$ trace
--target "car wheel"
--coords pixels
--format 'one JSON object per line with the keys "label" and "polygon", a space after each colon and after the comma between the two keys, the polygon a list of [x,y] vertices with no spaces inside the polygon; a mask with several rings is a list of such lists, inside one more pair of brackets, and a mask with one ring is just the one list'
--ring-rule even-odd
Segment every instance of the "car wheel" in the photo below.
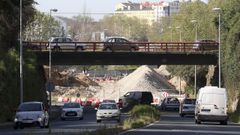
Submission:
{"label": "car wheel", "polygon": [[117,122],[120,123],[120,119],[121,118],[117,119]]}
{"label": "car wheel", "polygon": [[83,120],[85,118],[83,116],[79,118],[79,120]]}
{"label": "car wheel", "polygon": [[66,119],[61,117],[61,120],[66,121],[64,120]]}
{"label": "car wheel", "polygon": [[108,48],[106,48],[105,51],[108,52],[113,52],[112,49]]}
{"label": "car wheel", "polygon": [[130,51],[131,52],[135,52],[137,50],[135,48],[131,48]]}
{"label": "car wheel", "polygon": [[81,47],[77,47],[76,50],[78,52],[82,52],[83,50],[83,48]]}
{"label": "car wheel", "polygon": [[97,120],[97,123],[100,123],[101,121],[102,120]]}
{"label": "car wheel", "polygon": [[181,113],[180,116],[183,117],[184,117],[184,114]]}
{"label": "car wheel", "polygon": [[220,124],[223,125],[227,125],[227,121],[220,121]]}
{"label": "car wheel", "polygon": [[24,125],[22,124],[19,125],[20,129],[24,129]]}
{"label": "car wheel", "polygon": [[49,128],[49,119],[46,126],[45,124],[45,128]]}
{"label": "car wheel", "polygon": [[55,47],[54,46],[53,51],[55,51],[57,52],[61,50],[60,47]]}
{"label": "car wheel", "polygon": [[195,119],[195,123],[197,124],[201,124],[201,121],[197,119]]}

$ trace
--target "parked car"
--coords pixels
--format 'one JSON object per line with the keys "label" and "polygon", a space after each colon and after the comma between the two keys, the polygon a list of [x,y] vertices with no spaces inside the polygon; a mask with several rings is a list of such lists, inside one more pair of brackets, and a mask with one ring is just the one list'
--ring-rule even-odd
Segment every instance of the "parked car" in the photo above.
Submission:
{"label": "parked car", "polygon": [[128,92],[124,95],[121,98],[120,96],[119,102],[122,102],[120,103],[123,108],[131,108],[136,104],[146,104],[150,105],[153,101],[153,96],[151,92],[149,91],[132,91]]}
{"label": "parked car", "polygon": [[117,105],[116,103],[111,103],[107,102],[109,103],[101,103],[96,113],[96,118],[97,122],[101,122],[103,120],[117,120],[115,121],[120,122],[120,110]]}
{"label": "parked car", "polygon": [[83,109],[83,105],[82,107],[79,103],[73,102],[69,102],[71,103],[65,103],[63,106],[61,114],[61,120],[65,120],[70,118],[72,119],[74,118],[82,120],[84,118]]}
{"label": "parked car", "polygon": [[201,124],[201,122],[206,121],[220,122],[220,124],[225,125],[227,125],[228,118],[227,109],[227,93],[225,88],[219,88],[215,86],[206,86],[202,88],[201,87],[198,93],[196,102],[195,111],[195,123],[197,124]]}
{"label": "parked car", "polygon": [[193,49],[198,50],[202,50],[200,51],[207,50],[218,50],[218,42],[217,42],[214,40],[197,40],[199,41],[194,41],[197,42],[193,45]]}
{"label": "parked car", "polygon": [[35,102],[25,102],[19,105],[19,106],[16,113],[14,120],[14,129],[23,128],[28,125],[36,125],[42,128],[46,127],[47,129],[49,126],[49,116],[47,110],[42,102],[37,102],[33,101]]}
{"label": "parked car", "polygon": [[164,110],[178,110],[180,105],[180,103],[178,99],[178,98],[170,96],[169,96],[165,98],[164,98],[161,104],[161,109]]}
{"label": "parked car", "polygon": [[73,41],[71,38],[65,37],[53,37],[49,39],[49,43],[52,50],[57,51],[63,50],[61,49],[67,50],[82,51],[86,49],[86,45],[85,44],[81,44],[74,42]]}
{"label": "parked car", "polygon": [[107,38],[104,42],[103,51],[113,52],[118,51],[128,51],[132,52],[140,50],[139,49],[139,48],[137,44],[134,44],[125,38],[121,37],[111,37]]}
{"label": "parked car", "polygon": [[179,110],[179,114],[182,118],[183,117],[186,115],[194,115],[195,107],[195,105],[196,99],[187,98],[183,99],[183,100],[180,104]]}

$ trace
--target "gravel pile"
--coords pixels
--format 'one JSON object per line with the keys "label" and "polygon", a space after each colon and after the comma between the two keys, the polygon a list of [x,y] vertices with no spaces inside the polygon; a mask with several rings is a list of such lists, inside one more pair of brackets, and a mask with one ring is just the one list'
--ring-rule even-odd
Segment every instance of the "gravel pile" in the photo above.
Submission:
{"label": "gravel pile", "polygon": [[[95,97],[106,98],[113,99],[117,100],[119,97],[123,95],[129,91],[135,91],[133,90],[144,91],[151,91],[154,97],[161,97],[161,92],[166,91],[169,93],[177,93],[174,86],[168,83],[168,81],[163,76],[158,73],[153,69],[147,66],[141,66],[133,72],[127,76],[123,78],[117,82],[113,84],[109,85],[103,84],[102,87],[103,88],[100,92],[95,95]],[[102,96],[105,95],[105,97]]]}

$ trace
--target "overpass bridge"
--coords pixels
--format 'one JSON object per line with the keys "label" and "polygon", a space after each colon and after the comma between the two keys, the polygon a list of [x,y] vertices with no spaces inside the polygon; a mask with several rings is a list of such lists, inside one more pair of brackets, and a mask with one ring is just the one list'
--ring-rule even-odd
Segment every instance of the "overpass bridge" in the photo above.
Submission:
{"label": "overpass bridge", "polygon": [[[52,65],[217,65],[218,61],[218,56],[216,55],[218,46],[216,45],[215,49],[196,48],[195,44],[201,44],[194,42],[132,42],[128,44],[137,44],[140,50],[132,52],[124,51],[109,52],[103,51],[104,42],[71,42],[70,44],[75,47],[68,49],[62,49],[57,51],[51,50]],[[49,59],[49,44],[58,44],[60,43],[38,42],[24,42],[24,48],[35,53],[36,53],[38,62],[39,64],[48,65]],[[86,50],[82,51],[79,51],[74,48],[80,44],[86,46]],[[211,43],[201,43],[202,45],[206,44],[207,45]]]}

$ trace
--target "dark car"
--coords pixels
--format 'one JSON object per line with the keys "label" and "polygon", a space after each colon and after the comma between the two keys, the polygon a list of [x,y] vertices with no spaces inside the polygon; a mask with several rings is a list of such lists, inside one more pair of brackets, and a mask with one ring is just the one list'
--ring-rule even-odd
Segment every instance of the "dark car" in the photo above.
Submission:
{"label": "dark car", "polygon": [[201,40],[195,41],[197,42],[193,45],[193,49],[198,50],[203,50],[201,51],[206,50],[217,50],[218,48],[218,42],[217,42],[214,40],[207,40],[203,39],[205,40]]}
{"label": "dark car", "polygon": [[194,115],[195,109],[195,105],[196,99],[187,98],[183,99],[183,100],[180,104],[179,110],[179,114],[182,118],[183,117],[186,115]]}
{"label": "dark car", "polygon": [[179,98],[169,96],[169,97],[164,98],[164,99],[161,104],[161,109],[164,110],[179,110],[179,107],[180,103],[178,99]]}
{"label": "dark car", "polygon": [[109,37],[111,38],[107,38],[104,42],[103,51],[113,52],[118,51],[128,51],[132,52],[140,50],[139,49],[138,45],[131,42],[125,38],[121,37]]}
{"label": "dark car", "polygon": [[134,105],[139,104],[146,104],[150,105],[153,101],[153,96],[151,92],[149,91],[132,91],[128,92],[118,100],[122,103],[118,103],[124,108],[129,108],[129,109],[133,107]]}

